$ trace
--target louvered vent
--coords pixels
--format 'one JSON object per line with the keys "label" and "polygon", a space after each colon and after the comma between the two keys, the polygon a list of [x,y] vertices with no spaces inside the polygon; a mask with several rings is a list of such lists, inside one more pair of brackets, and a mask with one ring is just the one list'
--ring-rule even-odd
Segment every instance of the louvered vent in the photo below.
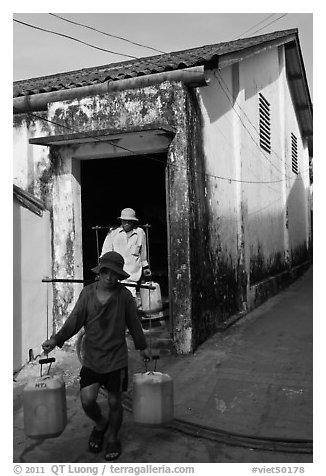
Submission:
{"label": "louvered vent", "polygon": [[298,151],[297,138],[292,132],[291,135],[291,144],[292,164],[292,171],[296,174],[298,174],[299,170],[298,163]]}
{"label": "louvered vent", "polygon": [[270,115],[270,104],[260,92],[259,94],[259,127],[260,141],[260,145],[266,152],[271,153],[271,133],[270,120],[271,122]]}

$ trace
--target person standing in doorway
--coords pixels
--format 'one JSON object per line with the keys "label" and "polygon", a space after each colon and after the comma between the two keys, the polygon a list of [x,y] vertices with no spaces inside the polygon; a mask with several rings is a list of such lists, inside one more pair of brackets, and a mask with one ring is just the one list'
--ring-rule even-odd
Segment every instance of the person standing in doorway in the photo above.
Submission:
{"label": "person standing in doorway", "polygon": [[[147,258],[146,236],[144,230],[138,226],[138,220],[134,209],[130,208],[126,208],[121,211],[120,218],[122,225],[114,229],[110,230],[105,239],[103,245],[101,255],[102,256],[109,251],[115,251],[119,253],[123,256],[125,262],[124,271],[131,276],[123,282],[137,284],[143,278],[147,280],[151,278],[151,272]],[[128,287],[131,293],[136,299],[136,287]]]}
{"label": "person standing in doorway", "polygon": [[[78,301],[62,327],[56,334],[41,344],[46,355],[53,350],[56,346],[60,347],[83,327],[85,331],[85,343],[83,364],[80,373],[80,396],[83,409],[87,416],[94,421],[95,425],[90,435],[88,445],[90,451],[96,453],[101,451],[106,431],[108,434],[105,453],[105,459],[109,461],[117,459],[121,453],[121,445],[118,435],[122,422],[123,410],[121,399],[122,392],[127,391],[128,383],[128,351],[125,336],[125,329],[128,328],[136,348],[140,350],[141,357],[146,360],[150,360],[150,354],[142,328],[137,316],[137,310],[135,301],[130,292],[119,280],[129,276],[123,269],[124,261],[122,256],[117,252],[111,251],[102,256],[98,266],[91,270],[100,277],[97,281],[84,287],[79,296]],[[98,393],[101,385],[107,389],[108,393],[109,417],[103,415],[97,401]]]}

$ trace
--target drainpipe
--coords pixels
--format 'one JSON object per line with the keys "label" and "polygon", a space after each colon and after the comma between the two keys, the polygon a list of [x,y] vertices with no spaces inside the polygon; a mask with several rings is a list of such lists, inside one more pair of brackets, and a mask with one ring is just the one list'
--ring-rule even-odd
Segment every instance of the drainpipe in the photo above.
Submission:
{"label": "drainpipe", "polygon": [[34,111],[46,111],[48,103],[60,101],[71,100],[90,96],[99,95],[122,90],[140,88],[157,84],[166,81],[175,81],[182,82],[188,86],[195,87],[207,86],[210,82],[210,78],[209,74],[205,72],[204,67],[189,68],[188,70],[177,70],[141,76],[133,78],[113,81],[107,81],[98,84],[51,92],[25,96],[21,97],[17,97],[13,99],[14,114],[17,114]]}

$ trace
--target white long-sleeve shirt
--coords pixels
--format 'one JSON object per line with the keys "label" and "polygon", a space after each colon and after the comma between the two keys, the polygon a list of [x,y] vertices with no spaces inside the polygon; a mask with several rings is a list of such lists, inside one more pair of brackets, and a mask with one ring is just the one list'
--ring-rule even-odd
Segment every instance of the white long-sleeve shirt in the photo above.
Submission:
{"label": "white long-sleeve shirt", "polygon": [[131,277],[127,279],[137,282],[141,278],[142,268],[148,266],[147,256],[146,237],[144,230],[138,226],[129,232],[127,234],[121,226],[109,232],[104,241],[102,249],[101,256],[109,251],[115,251],[119,253],[123,256],[125,262],[124,269]]}

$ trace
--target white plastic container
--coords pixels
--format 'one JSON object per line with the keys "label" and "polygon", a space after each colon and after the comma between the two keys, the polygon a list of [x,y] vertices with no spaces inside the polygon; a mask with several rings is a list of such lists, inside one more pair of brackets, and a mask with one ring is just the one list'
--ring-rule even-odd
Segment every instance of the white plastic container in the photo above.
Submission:
{"label": "white plastic container", "polygon": [[24,428],[25,434],[31,438],[36,439],[54,438],[60,435],[65,428],[67,421],[66,399],[65,384],[61,376],[53,376],[47,375],[35,379],[27,383],[24,389],[23,394]]}
{"label": "white plastic container", "polygon": [[173,420],[174,416],[173,379],[168,374],[163,373],[153,371],[144,373],[136,373],[133,377],[133,415],[135,423],[157,426],[167,424]]}
{"label": "white plastic container", "polygon": [[140,293],[142,309],[147,315],[149,318],[154,317],[163,317],[162,307],[163,308],[161,292],[159,283],[153,282],[147,282],[143,284],[154,287],[155,289],[140,288]]}

